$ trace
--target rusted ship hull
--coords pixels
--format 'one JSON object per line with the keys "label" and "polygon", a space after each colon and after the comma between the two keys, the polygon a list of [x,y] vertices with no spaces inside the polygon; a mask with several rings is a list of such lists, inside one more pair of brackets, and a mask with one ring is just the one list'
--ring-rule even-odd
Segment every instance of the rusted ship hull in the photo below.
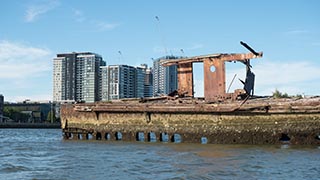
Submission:
{"label": "rusted ship hull", "polygon": [[164,141],[176,141],[178,136],[181,142],[196,143],[237,144],[277,144],[281,143],[302,144],[320,144],[320,98],[311,98],[313,99],[287,100],[262,99],[254,100],[249,100],[245,102],[219,103],[215,103],[209,104],[194,100],[172,100],[144,103],[133,101],[122,101],[106,103],[80,104],[73,104],[63,105],[61,111],[61,124],[65,139],[81,139],[85,140],[90,138],[96,140],[115,140],[134,141],[138,140],[163,142]]}

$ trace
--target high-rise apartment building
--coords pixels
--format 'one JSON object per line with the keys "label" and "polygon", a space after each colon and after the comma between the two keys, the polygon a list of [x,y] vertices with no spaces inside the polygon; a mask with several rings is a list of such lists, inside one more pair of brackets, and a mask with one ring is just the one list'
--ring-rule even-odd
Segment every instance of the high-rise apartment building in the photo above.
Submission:
{"label": "high-rise apartment building", "polygon": [[109,70],[108,66],[101,66],[100,68],[101,74],[101,78],[100,82],[101,82],[100,92],[100,96],[102,101],[108,101],[110,100],[109,95]]}
{"label": "high-rise apartment building", "polygon": [[60,101],[68,99],[75,99],[73,98],[67,98],[66,95],[67,88],[66,90],[66,85],[65,81],[66,81],[66,59],[65,57],[56,57],[58,58],[54,58],[53,65],[53,100],[56,101]]}
{"label": "high-rise apartment building", "polygon": [[[100,55],[89,52],[57,54],[57,56],[53,61],[54,68],[53,69],[53,100],[58,102],[61,101],[76,101],[93,102],[102,100],[105,101],[127,98],[153,97],[153,70],[143,63],[141,66],[135,67],[127,65],[111,65],[107,66]],[[173,74],[172,80],[176,79]],[[167,71],[172,76],[171,71]]]}
{"label": "high-rise apartment building", "polygon": [[[101,79],[101,88],[102,100],[105,101],[119,99],[127,98],[131,98],[150,97],[145,95],[145,87],[146,71],[148,70],[147,66],[136,67],[125,65],[108,65],[110,66],[100,67],[102,76]],[[149,89],[152,88],[152,84],[148,84]],[[150,92],[147,93],[150,94]],[[149,75],[150,77],[150,72]]]}
{"label": "high-rise apartment building", "polygon": [[145,74],[145,67],[136,67],[135,85],[136,88],[135,97],[139,98],[144,97],[145,97],[144,94],[144,90]]}
{"label": "high-rise apartment building", "polygon": [[153,96],[160,96],[166,94],[168,94],[172,92],[178,88],[177,73],[177,66],[175,66],[163,67],[160,62],[160,60],[169,59],[176,59],[180,57],[172,56],[166,56],[157,59],[153,61]]}
{"label": "high-rise apartment building", "polygon": [[109,84],[109,96],[110,100],[126,98],[134,98],[136,93],[135,85],[136,81],[136,70],[134,67],[126,65],[111,65],[108,70],[109,72],[108,76]]}
{"label": "high-rise apartment building", "polygon": [[89,52],[83,52],[79,53],[73,52],[74,53],[57,54],[57,56],[53,61],[54,68],[53,69],[53,101],[63,101],[67,100],[78,101],[93,102],[101,100],[101,95],[99,90],[101,89],[101,75],[100,66],[104,66],[106,64],[103,60],[101,56],[97,54]]}
{"label": "high-rise apartment building", "polygon": [[[153,95],[153,79],[152,68],[149,68],[147,64],[141,64],[140,69],[141,67],[144,72],[144,81],[143,85],[144,89],[143,97],[152,97]],[[140,97],[142,97],[141,95]]]}

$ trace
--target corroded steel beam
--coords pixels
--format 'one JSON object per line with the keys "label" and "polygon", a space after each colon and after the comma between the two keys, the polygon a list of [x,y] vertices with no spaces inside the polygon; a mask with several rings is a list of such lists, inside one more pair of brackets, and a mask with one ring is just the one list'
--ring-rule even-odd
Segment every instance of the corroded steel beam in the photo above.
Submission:
{"label": "corroded steel beam", "polygon": [[251,52],[256,55],[259,55],[259,53],[258,53],[254,50],[247,44],[241,41],[240,40],[240,44],[244,46],[246,48]]}
{"label": "corroded steel beam", "polygon": [[206,101],[210,101],[225,99],[226,89],[225,66],[225,62],[216,59],[212,60],[208,58],[208,59],[204,61],[203,66],[204,64],[204,93],[205,99]]}
{"label": "corroded steel beam", "polygon": [[193,68],[192,63],[185,63],[183,64],[179,64],[177,69],[178,73],[178,82],[179,86],[178,93],[180,94],[184,94],[184,96],[194,97],[193,82]]}
{"label": "corroded steel beam", "polygon": [[263,56],[263,52],[260,52],[256,54],[252,53],[240,53],[222,54],[214,54],[201,56],[197,56],[188,58],[184,58],[172,60],[165,60],[161,61],[161,65],[164,66],[168,66],[182,64],[198,62],[203,62],[208,59],[212,60],[227,61],[242,61],[250,59],[259,58],[260,58]]}

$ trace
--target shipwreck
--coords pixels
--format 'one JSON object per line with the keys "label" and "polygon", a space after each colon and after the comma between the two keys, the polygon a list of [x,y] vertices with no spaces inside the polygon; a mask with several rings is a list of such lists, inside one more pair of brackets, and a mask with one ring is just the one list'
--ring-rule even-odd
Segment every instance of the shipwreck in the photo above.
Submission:
{"label": "shipwreck", "polygon": [[[279,144],[283,143],[300,144],[320,144],[320,97],[304,98],[275,99],[271,97],[254,97],[254,85],[255,75],[251,69],[250,60],[263,57],[263,52],[257,52],[244,42],[240,43],[251,52],[247,53],[214,54],[162,61],[163,66],[177,65],[178,75],[178,89],[166,96],[150,98],[132,99],[125,99],[107,102],[68,104],[63,104],[61,108],[61,127],[65,139],[82,140],[93,140],[114,141],[118,140],[129,141],[170,142],[207,143],[226,144]],[[246,78],[243,82],[243,89],[238,89],[231,93],[226,91],[225,62],[240,62],[245,65],[246,73]],[[204,71],[204,98],[195,98],[193,86],[193,63],[202,62]]]}

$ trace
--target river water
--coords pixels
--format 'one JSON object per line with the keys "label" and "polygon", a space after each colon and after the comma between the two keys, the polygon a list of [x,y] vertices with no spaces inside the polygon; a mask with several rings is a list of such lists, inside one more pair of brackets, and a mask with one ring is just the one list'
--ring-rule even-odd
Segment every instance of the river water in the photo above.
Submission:
{"label": "river water", "polygon": [[66,180],[81,179],[86,180],[117,179],[121,180],[128,179],[232,179],[320,179],[320,147],[316,146],[297,146],[285,145],[263,146],[241,145],[223,145],[172,143],[128,142],[88,141],[81,141],[63,140],[61,130],[57,129],[0,129],[0,180],[18,180],[22,179],[31,180],[45,179],[56,180]]}

